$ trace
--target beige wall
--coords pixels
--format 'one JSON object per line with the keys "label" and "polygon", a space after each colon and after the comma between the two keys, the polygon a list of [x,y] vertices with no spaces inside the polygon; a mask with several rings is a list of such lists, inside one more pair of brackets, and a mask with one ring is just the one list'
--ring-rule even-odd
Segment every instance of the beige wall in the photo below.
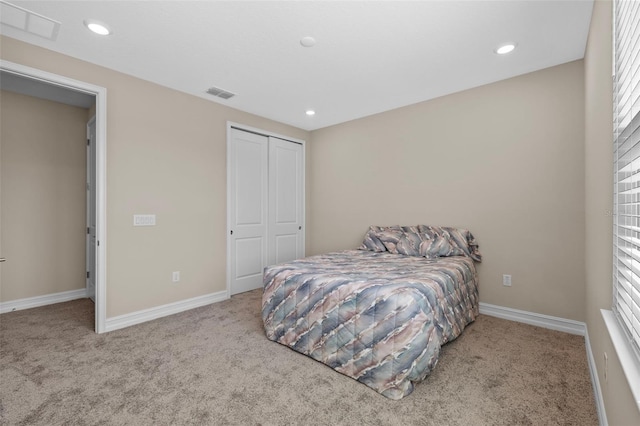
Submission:
{"label": "beige wall", "polygon": [[0,293],[1,302],[85,288],[85,228],[86,134],[87,110],[2,90],[0,98],[0,149],[2,153],[0,164],[2,239],[2,256],[9,260],[0,268],[2,286]]}
{"label": "beige wall", "polygon": [[[108,240],[107,299],[107,318],[224,290],[226,266],[226,124],[228,120],[305,140],[309,139],[308,132],[153,84],[139,79],[12,39],[2,37],[0,54],[3,59],[107,88],[107,236]],[[136,213],[155,213],[158,226],[133,228],[132,216]],[[171,271],[181,271],[181,283],[171,283]]]}
{"label": "beige wall", "polygon": [[[479,242],[484,261],[479,267],[481,302],[582,321],[584,317],[584,126],[583,61],[577,61],[500,82],[312,132],[310,185],[312,218],[310,227],[311,253],[357,247],[369,225],[424,224],[455,226],[470,229]],[[502,287],[502,274],[512,274],[512,288]]]}
{"label": "beige wall", "polygon": [[[595,1],[585,59],[585,180],[586,252],[586,321],[593,355],[605,404],[605,409],[610,425],[623,425],[640,424],[640,415],[603,321],[600,309],[610,309],[612,301],[612,218],[613,188],[611,182],[613,157],[612,152],[612,82],[611,1]],[[608,355],[608,377],[605,381],[604,352]]]}

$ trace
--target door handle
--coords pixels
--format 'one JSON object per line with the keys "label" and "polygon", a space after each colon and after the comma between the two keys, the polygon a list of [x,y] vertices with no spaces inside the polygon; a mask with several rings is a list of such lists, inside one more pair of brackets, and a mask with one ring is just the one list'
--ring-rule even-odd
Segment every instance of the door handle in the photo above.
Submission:
{"label": "door handle", "polygon": [[6,260],[6,258],[0,258],[0,263],[3,262],[7,261]]}

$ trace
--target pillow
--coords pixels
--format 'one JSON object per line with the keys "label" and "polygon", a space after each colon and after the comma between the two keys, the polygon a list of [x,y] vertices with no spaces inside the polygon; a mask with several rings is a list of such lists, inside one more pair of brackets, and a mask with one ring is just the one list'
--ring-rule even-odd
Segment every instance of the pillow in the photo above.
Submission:
{"label": "pillow", "polygon": [[425,234],[420,234],[422,241],[419,246],[419,255],[429,259],[434,259],[439,257],[458,256],[464,256],[464,251],[454,245],[448,235],[445,234],[441,235],[424,233]]}
{"label": "pillow", "polygon": [[464,254],[469,257],[478,262],[482,262],[482,257],[479,251],[479,246],[471,232],[465,229],[453,228],[445,227],[451,237],[451,239],[459,248],[463,250]]}
{"label": "pillow", "polygon": [[377,232],[375,235],[382,243],[389,252],[393,254],[398,254],[397,245],[400,240],[405,234],[401,229],[388,229]]}
{"label": "pillow", "polygon": [[[417,234],[419,233],[418,226],[400,226],[402,227],[397,227],[399,228],[406,233],[412,233]],[[394,228],[396,227],[391,227]]]}
{"label": "pillow", "polygon": [[364,239],[361,245],[358,249],[361,250],[365,250],[377,252],[381,252],[386,251],[386,247],[384,245],[375,235],[376,232],[379,232],[379,227],[375,226],[370,226],[369,229],[365,235]]}
{"label": "pillow", "polygon": [[[412,256],[423,256],[429,258],[448,256],[467,256],[478,262],[482,260],[478,245],[473,235],[468,230],[460,228],[421,225],[415,226],[395,226],[370,226],[359,249],[380,252],[388,251],[395,254],[402,254]],[[380,233],[385,241],[381,241]],[[388,231],[394,232],[381,234]]]}
{"label": "pillow", "polygon": [[464,255],[470,257],[477,262],[481,262],[482,257],[479,251],[479,246],[472,234],[468,230],[459,228],[435,226],[419,225],[418,229],[420,233],[428,235],[432,238],[439,237],[443,237],[447,238],[453,247],[462,252],[460,255]]}
{"label": "pillow", "polygon": [[396,226],[389,226],[385,227],[377,226],[370,226],[367,232],[361,245],[358,249],[361,250],[365,250],[377,252],[383,252],[388,250],[383,243],[379,239],[376,235],[376,233],[386,230],[390,230],[393,229],[397,230],[401,230],[400,226],[394,225]]}
{"label": "pillow", "polygon": [[443,227],[439,226],[419,225],[418,226],[418,230],[420,234],[437,235],[444,235],[445,232]]}
{"label": "pillow", "polygon": [[421,256],[420,251],[420,245],[422,241],[420,235],[416,232],[403,232],[403,234],[396,245],[396,251],[400,254],[411,256]]}

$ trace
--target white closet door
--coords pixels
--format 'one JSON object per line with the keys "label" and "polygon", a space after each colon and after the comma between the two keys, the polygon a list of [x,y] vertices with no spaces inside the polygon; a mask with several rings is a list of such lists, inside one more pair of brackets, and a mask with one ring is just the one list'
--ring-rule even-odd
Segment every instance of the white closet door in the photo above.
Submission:
{"label": "white closet door", "polygon": [[87,214],[86,268],[87,274],[86,283],[87,295],[95,303],[97,248],[96,189],[96,161],[97,157],[96,152],[96,120],[94,116],[87,125],[87,136],[88,140],[87,151],[87,185],[86,192]]}
{"label": "white closet door", "polygon": [[232,134],[229,161],[231,170],[229,186],[230,192],[230,257],[229,261],[230,285],[231,295],[262,287],[263,270],[267,263],[268,164],[268,138],[263,136],[235,129],[231,129]]}
{"label": "white closet door", "polygon": [[271,137],[269,141],[269,216],[268,237],[269,244],[268,255],[268,264],[275,264],[300,258],[304,256],[302,227],[303,223],[303,171],[302,144]]}

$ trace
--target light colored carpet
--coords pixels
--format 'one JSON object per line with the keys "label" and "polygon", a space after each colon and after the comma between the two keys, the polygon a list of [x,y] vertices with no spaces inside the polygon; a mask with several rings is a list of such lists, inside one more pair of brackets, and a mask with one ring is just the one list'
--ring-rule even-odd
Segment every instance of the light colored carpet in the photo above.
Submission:
{"label": "light colored carpet", "polygon": [[597,419],[583,338],[482,315],[455,341],[445,346],[435,371],[402,401],[393,401],[315,361],[265,338],[260,315],[260,290],[237,295],[230,300],[102,335],[93,333],[93,304],[86,299],[0,315],[0,422],[9,425],[153,425],[201,424],[207,425],[596,425]]}

